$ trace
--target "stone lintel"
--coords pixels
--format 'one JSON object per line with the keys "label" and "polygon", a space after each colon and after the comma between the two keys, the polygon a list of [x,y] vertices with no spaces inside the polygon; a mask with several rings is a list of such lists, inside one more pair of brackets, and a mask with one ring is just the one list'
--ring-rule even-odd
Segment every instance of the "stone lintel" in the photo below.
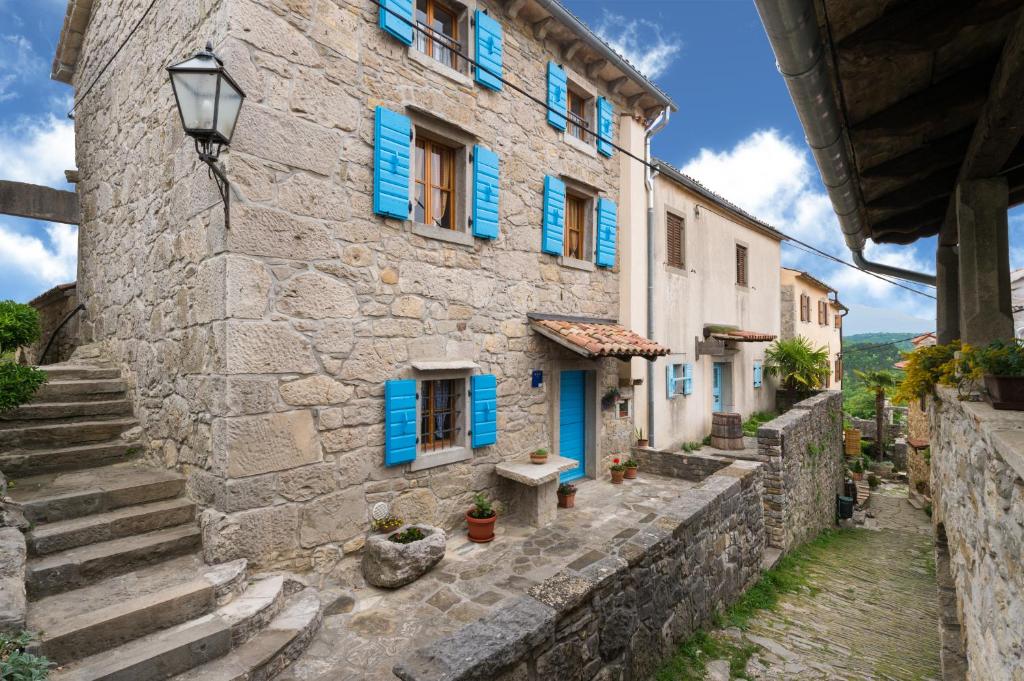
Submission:
{"label": "stone lintel", "polygon": [[0,180],[0,214],[4,214],[33,219],[77,225],[79,221],[79,210],[76,192],[60,190],[45,186],[4,180]]}

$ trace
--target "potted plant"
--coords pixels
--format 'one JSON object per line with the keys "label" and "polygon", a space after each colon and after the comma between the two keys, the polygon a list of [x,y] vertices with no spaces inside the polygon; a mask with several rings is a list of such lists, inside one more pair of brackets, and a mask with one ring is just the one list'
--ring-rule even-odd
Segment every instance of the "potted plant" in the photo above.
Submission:
{"label": "potted plant", "polygon": [[1024,410],[1024,339],[1013,339],[1008,341],[998,340],[983,348],[972,348],[966,347],[963,353],[964,367],[965,378],[983,378],[988,400],[995,409],[1012,410]]}
{"label": "potted plant", "polygon": [[601,398],[601,405],[603,410],[607,410],[613,407],[621,395],[620,390],[616,387],[610,387]]}
{"label": "potted plant", "polygon": [[880,484],[880,478],[873,473],[868,475],[868,482],[870,489],[876,489]]}
{"label": "potted plant", "polygon": [[850,473],[853,480],[858,481],[863,480],[864,474],[864,467],[861,458],[854,458],[850,466]]}
{"label": "potted plant", "polygon": [[782,394],[780,402],[789,406],[810,395],[815,390],[823,386],[830,373],[829,353],[827,347],[814,348],[809,340],[801,335],[793,338],[776,340],[765,351],[763,370],[765,375],[778,378]]}
{"label": "potted plant", "polygon": [[403,522],[401,518],[394,516],[389,513],[381,519],[372,521],[371,527],[374,533],[388,533],[402,526]]}
{"label": "potted plant", "polygon": [[545,448],[540,448],[530,453],[530,457],[531,463],[538,465],[546,464],[548,457],[548,452]]}
{"label": "potted plant", "polygon": [[649,442],[648,438],[643,428],[644,427],[637,427],[634,432],[637,447],[648,447]]}
{"label": "potted plant", "polygon": [[484,494],[477,493],[474,497],[474,506],[469,509],[466,515],[468,527],[468,538],[472,541],[479,543],[491,542],[494,538],[494,528],[497,514],[491,503]]}
{"label": "potted plant", "polygon": [[570,483],[560,483],[557,489],[558,507],[563,508],[574,508],[575,498],[577,490],[576,486]]}
{"label": "potted plant", "polygon": [[626,466],[621,462],[620,458],[616,457],[613,460],[610,466],[611,480],[612,484],[621,484],[624,478]]}
{"label": "potted plant", "polygon": [[631,457],[624,462],[625,470],[625,479],[637,479],[639,463]]}

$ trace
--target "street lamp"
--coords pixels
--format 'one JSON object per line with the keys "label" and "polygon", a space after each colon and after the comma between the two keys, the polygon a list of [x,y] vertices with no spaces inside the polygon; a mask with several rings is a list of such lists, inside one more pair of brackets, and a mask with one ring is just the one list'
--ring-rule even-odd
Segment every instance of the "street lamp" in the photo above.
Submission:
{"label": "street lamp", "polygon": [[185,133],[193,138],[199,158],[208,165],[210,173],[216,180],[225,208],[225,227],[229,228],[229,184],[223,169],[217,162],[222,146],[229,146],[245,94],[225,70],[223,63],[213,52],[211,43],[207,43],[206,47],[185,61],[167,67],[178,110]]}

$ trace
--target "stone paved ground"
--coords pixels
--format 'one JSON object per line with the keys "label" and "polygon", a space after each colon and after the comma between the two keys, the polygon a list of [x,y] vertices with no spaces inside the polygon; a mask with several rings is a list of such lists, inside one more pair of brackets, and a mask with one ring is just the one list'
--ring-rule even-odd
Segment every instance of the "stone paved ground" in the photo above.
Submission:
{"label": "stone paved ground", "polygon": [[843,541],[808,567],[811,583],[819,592],[784,595],[777,610],[754,617],[743,637],[765,649],[755,655],[748,669],[750,681],[924,681],[940,678],[938,621],[939,613],[934,572],[932,530],[928,516],[908,504],[905,486],[887,485],[872,495],[867,529],[856,530],[855,541]]}
{"label": "stone paved ground", "polygon": [[[351,611],[325,617],[322,629],[303,657],[279,677],[280,681],[359,681],[395,680],[391,668],[399,658],[474,621],[573,562],[577,568],[601,559],[608,548],[629,539],[641,525],[654,521],[663,501],[683,494],[696,483],[642,474],[638,479],[615,486],[604,480],[579,483],[575,509],[559,509],[556,522],[542,529],[518,526],[499,518],[496,541],[481,545],[468,542],[461,531],[448,539],[446,558],[426,576],[398,590],[383,590],[367,586],[352,592]],[[330,590],[331,583],[319,585]]]}

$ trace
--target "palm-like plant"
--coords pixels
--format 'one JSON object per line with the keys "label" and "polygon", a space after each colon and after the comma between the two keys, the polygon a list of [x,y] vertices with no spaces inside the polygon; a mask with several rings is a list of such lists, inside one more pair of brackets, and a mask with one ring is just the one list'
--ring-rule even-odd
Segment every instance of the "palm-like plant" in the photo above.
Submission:
{"label": "palm-like plant", "polygon": [[808,339],[802,336],[777,340],[766,349],[765,356],[764,370],[767,375],[778,377],[783,389],[792,393],[807,393],[823,385],[829,374],[829,353],[826,347],[814,348]]}
{"label": "palm-like plant", "polygon": [[886,394],[899,386],[900,380],[892,373],[882,370],[867,371],[855,370],[855,375],[867,388],[875,393],[875,413],[876,429],[875,446],[876,456],[878,460],[884,459],[885,434],[884,429],[884,413]]}

